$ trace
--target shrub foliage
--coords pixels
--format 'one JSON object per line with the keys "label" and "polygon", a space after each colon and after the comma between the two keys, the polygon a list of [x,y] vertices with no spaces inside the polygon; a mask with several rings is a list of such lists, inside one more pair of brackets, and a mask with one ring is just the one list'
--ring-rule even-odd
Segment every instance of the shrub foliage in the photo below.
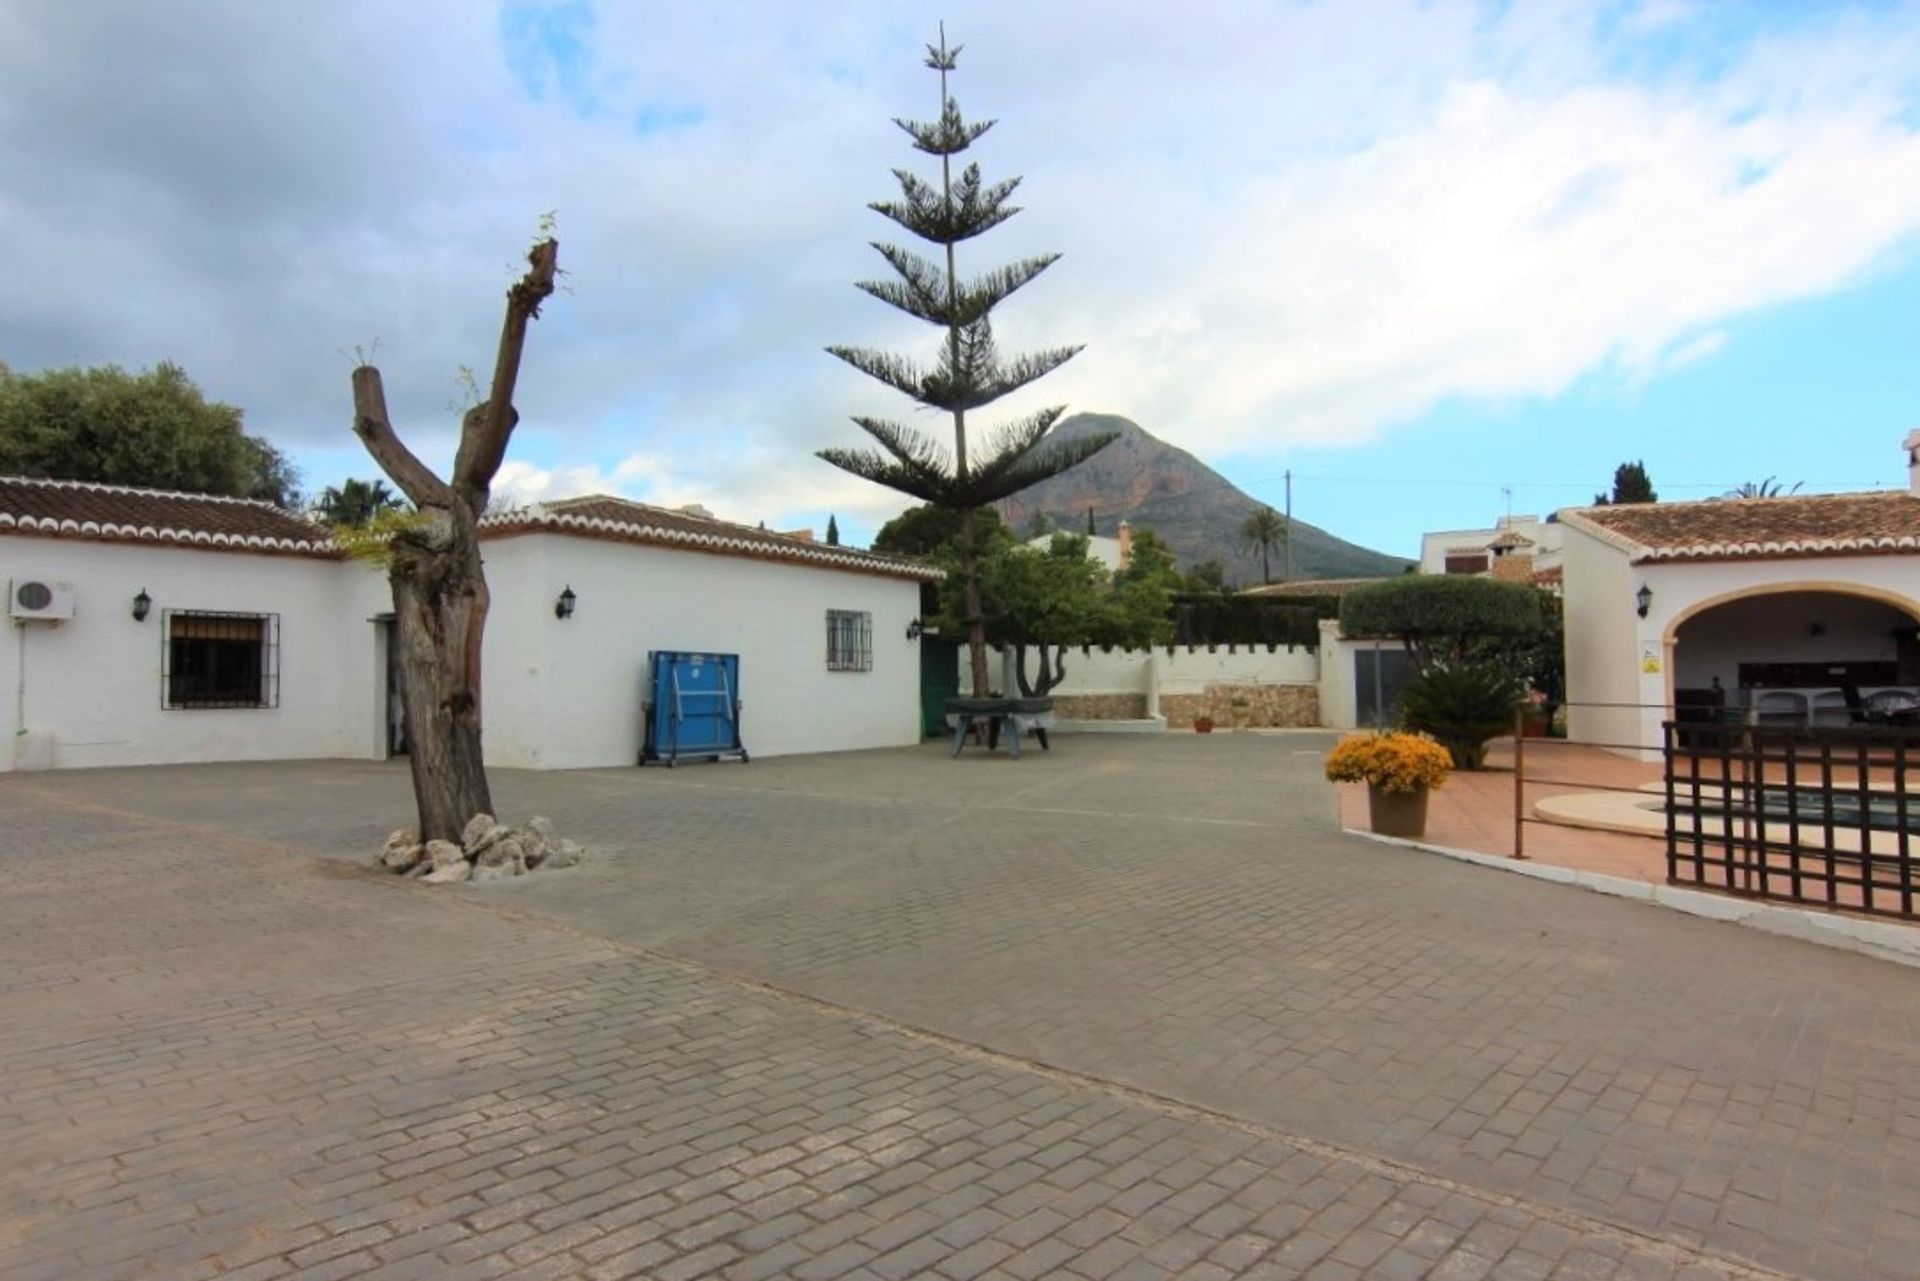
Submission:
{"label": "shrub foliage", "polygon": [[1343,597],[1339,615],[1343,633],[1350,637],[1392,637],[1404,640],[1419,670],[1425,671],[1437,663],[1463,664],[1469,660],[1477,644],[1493,639],[1518,639],[1536,635],[1542,627],[1540,592],[1528,585],[1467,576],[1411,575],[1356,588]]}
{"label": "shrub foliage", "polygon": [[1402,693],[1399,719],[1407,729],[1427,734],[1446,747],[1456,767],[1467,771],[1484,769],[1488,741],[1513,729],[1515,711],[1525,696],[1524,682],[1509,669],[1488,662],[1456,665],[1439,664],[1429,668],[1413,680]]}

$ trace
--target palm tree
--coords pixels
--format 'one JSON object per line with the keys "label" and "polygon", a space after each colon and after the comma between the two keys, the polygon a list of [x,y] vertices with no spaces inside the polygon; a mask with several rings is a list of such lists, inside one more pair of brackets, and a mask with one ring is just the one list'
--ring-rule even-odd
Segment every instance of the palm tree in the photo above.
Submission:
{"label": "palm tree", "polygon": [[1286,546],[1290,535],[1286,518],[1269,506],[1261,506],[1243,522],[1238,531],[1242,547],[1249,552],[1257,549],[1262,559],[1263,583],[1271,582],[1269,557],[1271,552]]}
{"label": "palm tree", "polygon": [[1099,434],[1038,449],[1065,407],[1050,407],[998,428],[988,439],[984,456],[970,456],[966,415],[1038,379],[1078,353],[1076,345],[1005,357],[996,348],[988,315],[993,307],[1052,265],[1058,254],[1036,256],[964,281],[956,273],[955,246],[1011,218],[1017,209],[1006,204],[1020,179],[986,185],[976,164],[954,176],[951,159],[985,134],[993,121],[967,123],[946,87],[961,47],[947,48],[942,25],[939,46],[928,45],[925,65],[939,73],[941,108],[936,122],[896,121],[919,152],[941,159],[938,188],[906,170],[895,170],[903,198],[869,206],[913,235],[944,250],[944,265],[888,243],[874,246],[899,278],[857,282],[858,289],[945,332],[941,354],[930,369],[899,355],[866,348],[830,346],[829,353],[924,406],[951,415],[954,441],[952,455],[926,433],[887,420],[858,416],[852,420],[879,444],[880,450],[823,449],[817,456],[849,472],[960,516],[958,545],[973,692],[977,698],[988,694],[985,629],[980,590],[980,510],[1071,467],[1110,443],[1118,433]]}
{"label": "palm tree", "polygon": [[1732,499],[1765,498],[1789,496],[1799,491],[1805,482],[1797,482],[1789,488],[1783,488],[1775,478],[1771,476],[1760,482],[1746,482],[1727,492],[1722,496]]}
{"label": "palm tree", "polygon": [[364,481],[350,477],[338,487],[327,487],[315,504],[316,511],[325,522],[331,525],[357,526],[366,524],[381,512],[399,510],[405,506],[404,501],[392,492],[384,480]]}

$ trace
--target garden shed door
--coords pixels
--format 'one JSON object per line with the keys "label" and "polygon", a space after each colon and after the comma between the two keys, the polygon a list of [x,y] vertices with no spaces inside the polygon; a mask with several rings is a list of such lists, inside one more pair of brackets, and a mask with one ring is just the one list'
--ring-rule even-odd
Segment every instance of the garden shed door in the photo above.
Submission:
{"label": "garden shed door", "polygon": [[940,737],[948,733],[945,717],[945,701],[959,694],[958,664],[960,647],[957,641],[925,633],[921,638],[921,689],[922,729],[924,737]]}

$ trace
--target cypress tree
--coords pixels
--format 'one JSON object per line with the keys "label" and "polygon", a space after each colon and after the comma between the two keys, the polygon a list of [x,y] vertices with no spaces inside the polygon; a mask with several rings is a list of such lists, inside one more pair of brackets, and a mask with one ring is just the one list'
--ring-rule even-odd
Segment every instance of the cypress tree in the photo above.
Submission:
{"label": "cypress tree", "polygon": [[825,540],[828,546],[840,546],[840,536],[835,516],[831,513],[826,531]]}
{"label": "cypress tree", "polygon": [[901,198],[868,206],[908,232],[943,251],[943,263],[891,244],[873,244],[897,278],[856,282],[858,289],[945,332],[944,348],[931,368],[890,352],[845,346],[828,347],[829,353],[925,407],[951,414],[954,442],[951,456],[932,436],[892,421],[857,415],[854,420],[881,449],[824,449],[817,456],[851,473],[960,514],[959,554],[974,697],[988,694],[985,632],[979,582],[979,509],[1072,467],[1112,441],[1117,432],[1039,448],[1066,407],[1050,407],[995,429],[978,455],[970,454],[967,415],[1048,374],[1081,350],[1069,345],[1018,355],[1003,355],[995,345],[989,316],[994,307],[1057,261],[1058,253],[1031,257],[962,281],[957,272],[955,247],[997,226],[1019,211],[1006,203],[1021,179],[987,184],[976,163],[955,176],[952,157],[964,152],[994,125],[994,120],[967,122],[946,86],[961,48],[946,46],[943,23],[938,46],[928,45],[925,64],[940,76],[940,115],[934,122],[895,119],[917,151],[941,160],[938,187],[903,169],[894,170]]}
{"label": "cypress tree", "polygon": [[1090,505],[1087,511],[1086,533],[1089,538],[1097,536],[1095,521],[1094,508]]}

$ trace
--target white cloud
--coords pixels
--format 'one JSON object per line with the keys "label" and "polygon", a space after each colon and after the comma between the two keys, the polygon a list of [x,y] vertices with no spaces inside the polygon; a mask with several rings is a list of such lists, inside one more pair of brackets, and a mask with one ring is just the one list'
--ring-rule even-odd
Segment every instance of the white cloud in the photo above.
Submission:
{"label": "white cloud", "polygon": [[[176,359],[265,433],[296,447],[346,444],[348,347],[377,337],[397,421],[424,455],[446,454],[457,367],[487,361],[513,256],[543,210],[557,209],[569,283],[531,334],[522,386],[524,450],[556,464],[511,463],[500,487],[530,498],[598,488],[663,502],[700,501],[735,519],[877,525],[900,501],[812,459],[813,448],[856,440],[849,413],[904,414],[904,405],[819,352],[833,340],[910,346],[915,326],[849,287],[878,265],[865,243],[888,229],[863,203],[887,195],[887,168],[917,162],[888,118],[928,112],[935,90],[916,55],[939,14],[930,4],[579,6],[561,61],[523,43],[533,0],[510,0],[507,20],[462,1],[293,7],[207,1],[192,24],[147,5],[25,0],[1,9],[0,240],[13,252],[0,311],[0,358],[18,366]],[[954,89],[969,112],[1003,119],[979,150],[989,176],[1026,173],[1023,216],[962,252],[976,266],[1056,247],[1068,256],[1005,309],[1004,343],[1087,341],[1088,352],[1007,409],[1057,402],[1127,414],[1198,452],[1278,453],[1294,441],[1366,441],[1445,400],[1550,396],[1601,370],[1646,379],[1714,354],[1737,315],[1847,287],[1908,246],[1920,221],[1916,23],[1911,12],[1795,14],[1779,34],[1731,32],[1725,8],[1656,0],[1627,8],[1538,0],[1486,7],[1410,0],[1280,6],[1229,0],[1194,13],[1134,0],[1085,13],[990,0],[950,25],[967,48]]]}

